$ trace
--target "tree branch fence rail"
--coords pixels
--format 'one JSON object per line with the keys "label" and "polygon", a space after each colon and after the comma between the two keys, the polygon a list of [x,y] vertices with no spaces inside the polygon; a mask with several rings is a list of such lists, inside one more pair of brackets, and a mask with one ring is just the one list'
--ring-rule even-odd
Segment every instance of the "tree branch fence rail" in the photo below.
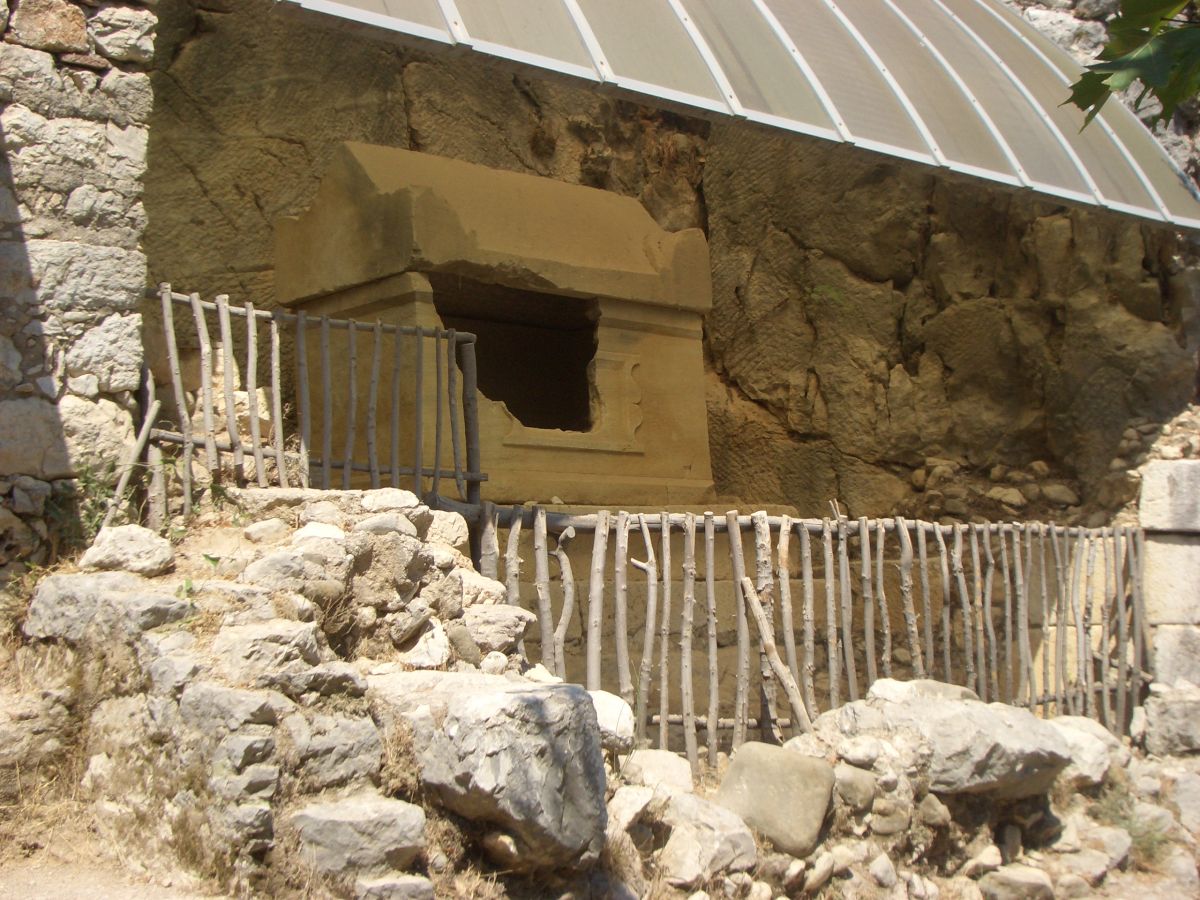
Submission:
{"label": "tree branch fence rail", "polygon": [[[232,304],[224,294],[206,302],[197,294],[181,294],[162,284],[158,293],[175,416],[166,421],[158,418],[165,404],[154,396],[154,378],[147,378],[148,465],[151,471],[150,506],[160,521],[165,520],[167,470],[163,450],[177,454],[184,514],[190,514],[194,499],[193,460],[203,465],[215,482],[301,488],[410,487],[420,497],[441,495],[443,482],[453,482],[462,501],[479,504],[482,481],[478,425],[475,334],[452,330],[366,322],[255,308],[253,303]],[[192,392],[185,390],[180,335],[198,350],[198,388]],[[431,460],[425,431],[426,371],[433,364],[434,433]],[[259,384],[267,388],[269,433],[263,434],[259,403]],[[291,384],[284,382],[284,347],[289,351]],[[359,378],[360,363],[369,360],[369,377]],[[387,438],[386,456],[379,446],[381,434]],[[403,366],[411,365],[411,377],[403,378]],[[337,384],[339,371],[350,373]]]}
{"label": "tree branch fence rail", "polygon": [[[562,513],[535,507],[468,506],[444,501],[480,525],[482,573],[506,582],[509,601],[538,613],[541,662],[553,673],[568,679],[568,636],[576,634],[586,688],[613,690],[633,706],[639,739],[656,729],[658,747],[685,751],[695,765],[702,730],[712,762],[723,740],[735,748],[757,731],[757,739],[777,743],[790,731],[801,733],[821,711],[861,697],[876,677],[933,678],[971,688],[985,701],[1009,703],[1049,715],[1087,715],[1122,735],[1151,675],[1142,579],[1144,533],[1131,527],[1087,528],[1032,522],[944,525],[895,517],[800,519],[756,513]],[[578,585],[561,546],[592,535],[591,567]],[[522,581],[521,532],[533,528],[533,591]],[[630,642],[640,631],[640,665]],[[559,563],[558,578],[550,577],[552,555]],[[717,537],[737,535],[720,549]],[[499,550],[507,528],[507,553]]]}

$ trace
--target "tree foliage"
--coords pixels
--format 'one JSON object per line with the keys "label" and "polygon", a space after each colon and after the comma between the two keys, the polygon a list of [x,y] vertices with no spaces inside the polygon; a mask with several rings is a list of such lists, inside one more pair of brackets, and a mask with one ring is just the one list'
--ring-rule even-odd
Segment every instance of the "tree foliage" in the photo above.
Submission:
{"label": "tree foliage", "polygon": [[1072,86],[1072,93],[1068,101],[1088,113],[1085,122],[1090,122],[1113,93],[1125,90],[1140,82],[1141,90],[1133,103],[1138,110],[1150,98],[1157,98],[1162,108],[1153,117],[1154,121],[1169,120],[1178,105],[1200,93],[1200,24],[1190,18],[1190,3],[1159,0],[1122,0],[1119,14],[1108,23],[1109,41],[1096,62]]}

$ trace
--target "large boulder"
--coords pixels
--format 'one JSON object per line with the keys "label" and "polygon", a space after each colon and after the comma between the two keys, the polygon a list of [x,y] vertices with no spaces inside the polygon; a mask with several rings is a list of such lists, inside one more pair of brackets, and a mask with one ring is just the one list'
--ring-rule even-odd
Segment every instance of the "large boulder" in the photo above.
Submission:
{"label": "large boulder", "polygon": [[834,782],[834,772],[828,762],[778,747],[756,742],[746,742],[735,752],[716,797],[716,802],[734,812],[747,824],[762,833],[780,850],[800,858],[808,856],[815,847],[830,803]]}
{"label": "large boulder", "polygon": [[965,696],[962,689],[925,682],[902,686],[886,678],[873,684],[866,700],[856,701],[822,715],[813,726],[818,733],[830,737],[870,734],[886,737],[914,736],[922,746],[922,763],[932,791],[945,794],[975,793],[1013,799],[1047,792],[1057,775],[1071,762],[1070,747],[1057,729],[1024,710],[997,703],[987,704]]}
{"label": "large boulder", "polygon": [[1061,775],[1072,787],[1085,787],[1101,784],[1112,764],[1123,765],[1129,761],[1129,751],[1105,727],[1095,720],[1078,716],[1062,716],[1048,721],[1059,733],[1067,743],[1072,761]]}
{"label": "large boulder", "polygon": [[606,821],[604,772],[600,736],[591,699],[580,686],[537,684],[477,673],[445,672],[395,672],[368,677],[368,697],[375,717],[391,741],[408,726],[422,785],[450,810],[474,821],[493,823],[511,834],[518,843],[520,866],[527,868],[550,868],[589,865],[597,859],[603,846]]}

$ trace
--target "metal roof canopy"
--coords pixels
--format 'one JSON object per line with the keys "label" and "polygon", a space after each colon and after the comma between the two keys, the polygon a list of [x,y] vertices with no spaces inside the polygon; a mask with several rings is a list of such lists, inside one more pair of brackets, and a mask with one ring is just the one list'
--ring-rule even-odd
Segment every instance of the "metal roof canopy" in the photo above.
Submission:
{"label": "metal roof canopy", "polygon": [[836,141],[1034,191],[1192,229],[1200,229],[1200,200],[1191,184],[1145,127],[1119,102],[1109,103],[1086,131],[1081,110],[1062,104],[1081,69],[1069,56],[997,0],[639,0],[289,0],[305,8],[614,86],[660,99]]}

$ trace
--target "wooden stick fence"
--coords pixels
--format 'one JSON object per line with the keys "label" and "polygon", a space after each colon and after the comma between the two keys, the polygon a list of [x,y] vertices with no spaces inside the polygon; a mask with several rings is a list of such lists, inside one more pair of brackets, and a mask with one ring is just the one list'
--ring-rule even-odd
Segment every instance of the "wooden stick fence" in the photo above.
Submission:
{"label": "wooden stick fence", "polygon": [[[1090,529],[1039,523],[996,523],[952,527],[903,519],[795,519],[758,513],[565,513],[520,507],[489,511],[482,554],[499,561],[500,530],[509,529],[505,565],[510,600],[536,610],[555,647],[541,658],[561,676],[620,693],[634,705],[637,739],[684,751],[694,767],[702,756],[697,735],[704,731],[710,762],[721,745],[786,737],[785,730],[800,732],[820,713],[862,693],[874,677],[934,678],[974,688],[982,699],[1039,709],[1046,716],[1078,712],[1092,716],[1120,735],[1150,676],[1141,668],[1147,651],[1139,550],[1141,532],[1125,527]],[[553,535],[593,535],[585,591],[565,565],[558,585],[539,573],[532,590],[520,580],[521,529],[533,526],[537,555]],[[629,642],[641,635],[641,665],[633,679]],[[748,574],[741,536],[754,537],[754,570]],[[481,511],[466,504],[442,503],[474,520]],[[605,583],[613,585],[616,610],[605,612]],[[629,545],[630,533],[640,535],[644,562]],[[757,644],[761,665],[750,666],[752,638]],[[775,688],[782,686],[787,715],[777,707]],[[940,563],[929,558],[928,544],[938,547]],[[697,536],[703,540],[703,566],[698,565]],[[798,624],[792,599],[803,597]],[[629,578],[630,567],[646,577]],[[723,534],[728,550],[717,550]],[[799,561],[791,551],[798,539]]]}
{"label": "wooden stick fence", "polygon": [[[443,477],[454,482],[463,501],[478,506],[482,481],[476,398],[475,335],[466,332],[330,318],[255,309],[252,302],[234,306],[224,294],[207,303],[196,294],[180,294],[164,283],[159,292],[174,413],[161,422],[156,411],[148,436],[157,458],[167,446],[176,454],[185,515],[194,504],[192,470],[197,445],[204,448],[202,463],[215,481],[245,485],[249,479],[259,486],[347,488],[362,474],[362,486],[409,486],[421,497],[439,495]],[[197,392],[186,391],[177,310],[187,307],[193,327],[184,346],[198,348],[199,384]],[[433,361],[432,460],[425,460],[425,343],[433,341],[428,353]],[[271,432],[264,436],[258,398],[260,375],[266,378]],[[412,408],[407,425],[410,456],[402,453],[402,409]],[[285,340],[290,344],[294,382],[284,381]],[[338,385],[334,359],[346,359],[349,376]],[[246,421],[239,421],[238,395],[244,385]],[[319,456],[313,454],[314,424],[320,429]],[[389,459],[379,449],[383,435],[390,436]],[[265,363],[260,363],[260,331],[266,335]],[[214,348],[209,319],[213,319],[220,346]],[[366,385],[359,385],[359,358],[364,364]],[[224,413],[219,416],[214,393],[218,388]],[[390,393],[382,373],[391,364]],[[317,350],[317,370],[309,366],[313,347]],[[411,378],[403,378],[403,366],[411,360]],[[449,429],[449,460],[442,458]],[[339,335],[345,338],[344,348],[332,346]],[[313,394],[320,397],[320,410],[313,410]],[[390,399],[390,423],[380,423],[387,410]],[[238,358],[246,363],[239,377]],[[340,417],[341,434],[333,433]]]}

